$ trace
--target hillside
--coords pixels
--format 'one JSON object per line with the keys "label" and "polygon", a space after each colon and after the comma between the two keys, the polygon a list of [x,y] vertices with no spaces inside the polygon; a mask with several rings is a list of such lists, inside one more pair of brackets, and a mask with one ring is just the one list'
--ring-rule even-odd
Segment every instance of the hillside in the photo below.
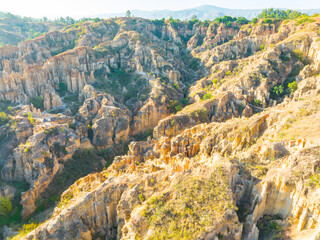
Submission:
{"label": "hillside", "polygon": [[275,239],[320,240],[320,123],[320,17],[300,15],[274,19],[269,16],[249,22],[242,18],[223,17],[210,21],[151,20],[133,17],[89,20],[69,24],[14,46],[0,47],[0,232],[3,239],[244,239]]}
{"label": "hillside", "polygon": [[[164,18],[167,19],[171,17],[175,19],[183,20],[187,19],[191,20],[192,16],[197,16],[201,21],[208,20],[212,20],[218,17],[228,16],[237,17],[244,17],[248,19],[252,19],[256,17],[260,14],[263,9],[235,9],[223,8],[215,6],[209,5],[204,5],[197,7],[188,9],[178,10],[163,10],[149,11],[135,10],[131,10],[132,15],[136,17],[140,17],[150,19],[160,19]],[[121,13],[116,13],[102,14],[97,17],[105,18],[125,16],[125,12]],[[311,15],[315,14],[320,12],[320,9],[297,9],[297,11]]]}
{"label": "hillside", "polygon": [[79,20],[76,20],[70,17],[65,18],[61,17],[58,19],[53,20],[49,20],[45,17],[42,19],[36,19],[29,17],[23,17],[9,13],[0,12],[0,47],[8,45],[17,45],[25,41],[33,39],[45,33],[60,30],[67,25],[86,21],[91,19],[89,18],[83,18]]}

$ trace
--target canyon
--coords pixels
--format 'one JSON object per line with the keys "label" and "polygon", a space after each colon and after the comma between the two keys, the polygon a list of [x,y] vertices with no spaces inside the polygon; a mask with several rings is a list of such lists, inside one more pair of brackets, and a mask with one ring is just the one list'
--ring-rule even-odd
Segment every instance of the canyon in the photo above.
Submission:
{"label": "canyon", "polygon": [[0,47],[0,109],[7,117],[0,121],[0,197],[11,201],[14,207],[0,230],[3,239],[233,239],[237,240],[280,239],[320,239],[320,36],[320,17],[316,15],[311,17],[301,16],[294,19],[266,21],[262,19],[244,23],[239,22],[150,20],[132,17],[91,20],[70,24],[16,45]]}

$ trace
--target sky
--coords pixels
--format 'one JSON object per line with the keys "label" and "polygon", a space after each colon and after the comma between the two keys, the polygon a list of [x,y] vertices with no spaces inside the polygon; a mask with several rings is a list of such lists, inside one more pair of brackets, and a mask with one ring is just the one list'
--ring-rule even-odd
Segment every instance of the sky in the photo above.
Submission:
{"label": "sky", "polygon": [[178,10],[196,7],[203,5],[212,5],[220,7],[238,9],[262,9],[271,7],[278,8],[303,9],[320,9],[320,0],[236,0],[49,0],[0,0],[0,11],[13,13],[18,15],[37,18],[41,18],[45,16],[51,19],[57,18],[61,16],[65,17],[70,16],[74,18],[89,17],[93,17],[97,15],[108,13],[121,13],[127,10],[159,10],[163,9]]}

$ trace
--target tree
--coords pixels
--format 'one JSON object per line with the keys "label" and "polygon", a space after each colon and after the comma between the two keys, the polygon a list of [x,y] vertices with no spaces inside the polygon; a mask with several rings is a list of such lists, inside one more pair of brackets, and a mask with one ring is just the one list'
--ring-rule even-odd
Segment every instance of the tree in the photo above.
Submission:
{"label": "tree", "polygon": [[59,90],[62,92],[67,92],[68,90],[67,85],[63,82],[61,82],[57,85],[59,85]]}
{"label": "tree", "polygon": [[258,19],[257,18],[253,18],[251,21],[253,24],[254,22],[254,24],[258,22]]}
{"label": "tree", "polygon": [[9,218],[9,216],[12,211],[12,204],[10,198],[5,197],[1,197],[0,200],[0,215],[1,215],[7,218],[8,216]]}
{"label": "tree", "polygon": [[18,17],[8,12],[6,13],[4,13],[4,17],[6,18],[13,19],[18,19]]}
{"label": "tree", "polygon": [[129,10],[127,10],[126,15],[126,17],[130,18],[131,16],[132,18],[131,11]]}
{"label": "tree", "polygon": [[191,20],[192,22],[196,22],[199,21],[198,17],[196,15],[192,15]]}
{"label": "tree", "polygon": [[280,19],[294,19],[298,17],[302,16],[302,13],[298,11],[292,10],[282,10],[270,8],[262,11],[258,16],[259,19],[263,18]]}
{"label": "tree", "polygon": [[237,19],[237,18],[229,16],[222,16],[224,17],[219,17],[214,20],[215,21],[219,23],[219,24],[221,23],[225,23],[227,25],[231,23],[236,21]]}
{"label": "tree", "polygon": [[61,16],[59,20],[61,23],[65,23],[67,21],[62,17]]}
{"label": "tree", "polygon": [[245,18],[243,17],[238,17],[236,21],[239,25],[243,25],[248,23],[250,21]]}

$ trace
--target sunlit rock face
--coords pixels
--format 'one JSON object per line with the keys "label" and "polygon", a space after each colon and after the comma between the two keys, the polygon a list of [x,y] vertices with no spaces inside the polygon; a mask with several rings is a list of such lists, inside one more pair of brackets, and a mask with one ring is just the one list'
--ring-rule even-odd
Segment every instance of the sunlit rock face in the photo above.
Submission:
{"label": "sunlit rock face", "polygon": [[[319,239],[320,230],[319,207],[319,150],[320,88],[319,17],[313,17],[303,23],[298,20],[249,23],[249,24],[208,22],[153,21],[139,18],[121,18],[91,21],[66,26],[15,46],[0,47],[0,106],[2,112],[0,122],[0,164],[1,172],[0,197],[10,198],[15,207],[21,206],[21,218],[34,217],[45,221],[27,234],[16,236],[22,239],[268,239],[277,236],[292,239]],[[2,227],[5,237],[19,234],[12,226]]]}

